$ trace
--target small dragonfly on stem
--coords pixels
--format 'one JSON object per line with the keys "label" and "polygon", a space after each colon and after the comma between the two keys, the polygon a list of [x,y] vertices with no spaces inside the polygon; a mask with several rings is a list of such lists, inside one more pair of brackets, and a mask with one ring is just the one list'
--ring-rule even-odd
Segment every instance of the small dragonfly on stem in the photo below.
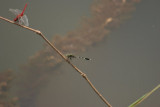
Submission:
{"label": "small dragonfly on stem", "polygon": [[78,56],[76,56],[72,54],[66,54],[66,57],[71,60],[75,58],[80,58],[86,60],[90,60],[92,59],[84,57]]}
{"label": "small dragonfly on stem", "polygon": [[9,9],[9,11],[13,13],[15,16],[16,14],[16,18],[14,18],[14,21],[19,23],[21,25],[29,26],[28,18],[27,17],[24,13],[27,6],[27,4],[25,4],[25,6],[23,10],[24,11],[22,11],[18,9]]}

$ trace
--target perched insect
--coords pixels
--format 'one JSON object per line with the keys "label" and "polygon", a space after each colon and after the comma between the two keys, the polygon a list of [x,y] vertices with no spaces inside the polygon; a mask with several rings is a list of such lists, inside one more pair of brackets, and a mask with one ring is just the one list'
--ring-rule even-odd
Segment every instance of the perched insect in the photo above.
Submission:
{"label": "perched insect", "polygon": [[66,57],[71,60],[75,58],[79,58],[87,60],[92,60],[89,58],[83,57],[72,55],[74,54],[66,54]]}
{"label": "perched insect", "polygon": [[16,19],[15,17],[14,21],[17,22],[22,25],[29,26],[29,24],[28,19],[26,15],[24,15],[25,10],[27,6],[27,4],[25,4],[25,6],[23,10],[24,11],[22,11],[18,9],[9,9],[9,11],[13,13],[15,16],[16,14]]}

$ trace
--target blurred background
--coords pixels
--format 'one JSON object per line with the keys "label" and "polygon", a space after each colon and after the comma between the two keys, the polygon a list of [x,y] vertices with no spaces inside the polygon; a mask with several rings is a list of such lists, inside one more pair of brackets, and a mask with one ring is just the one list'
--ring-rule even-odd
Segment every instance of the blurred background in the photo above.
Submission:
{"label": "blurred background", "polygon": [[[77,55],[91,58],[91,61],[87,61],[80,59],[75,59],[71,61],[74,64],[85,73],[104,97],[110,102],[113,107],[125,107],[129,105],[147,92],[148,92],[160,83],[160,59],[159,55],[160,37],[160,29],[159,0],[87,0],[84,1],[80,0],[16,0],[12,1],[6,0],[0,0],[0,16],[13,20],[15,16],[9,12],[9,8],[18,9],[23,9],[26,2],[28,6],[25,12],[29,20],[30,27],[39,30],[59,49],[65,54],[68,53],[73,53]],[[84,79],[57,55],[44,41],[39,35],[27,30],[4,21],[0,19],[0,33],[1,31],[0,48],[0,107],[65,107],[102,107],[106,105],[99,98]],[[140,107],[160,107],[160,91],[158,90],[147,99],[138,106]]]}

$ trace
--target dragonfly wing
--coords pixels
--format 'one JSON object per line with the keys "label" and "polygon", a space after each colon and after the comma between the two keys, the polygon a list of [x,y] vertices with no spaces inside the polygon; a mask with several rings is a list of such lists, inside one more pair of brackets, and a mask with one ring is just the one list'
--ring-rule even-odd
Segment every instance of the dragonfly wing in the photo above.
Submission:
{"label": "dragonfly wing", "polygon": [[20,19],[22,18],[18,19],[18,23],[21,25],[23,25],[24,24],[22,19]]}
{"label": "dragonfly wing", "polygon": [[19,23],[20,24],[22,24],[26,26],[30,26],[29,25],[28,19],[26,15],[24,15],[20,18]]}
{"label": "dragonfly wing", "polygon": [[13,13],[13,14],[17,16],[17,15],[21,14],[22,11],[18,9],[9,9],[9,11]]}

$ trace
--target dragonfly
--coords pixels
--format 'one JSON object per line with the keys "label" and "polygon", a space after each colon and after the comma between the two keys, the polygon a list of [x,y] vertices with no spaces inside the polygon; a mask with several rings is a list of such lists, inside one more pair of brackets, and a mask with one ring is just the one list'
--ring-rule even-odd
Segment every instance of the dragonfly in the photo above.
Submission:
{"label": "dragonfly", "polygon": [[14,22],[17,22],[21,25],[29,26],[28,18],[27,17],[24,13],[27,6],[27,4],[25,4],[25,6],[23,10],[22,11],[18,9],[9,9],[9,11],[13,13],[15,16],[16,14],[16,18],[14,18]]}
{"label": "dragonfly", "polygon": [[92,59],[84,57],[78,56],[76,56],[72,54],[66,54],[66,57],[71,60],[75,58],[80,58],[86,60],[90,60]]}

